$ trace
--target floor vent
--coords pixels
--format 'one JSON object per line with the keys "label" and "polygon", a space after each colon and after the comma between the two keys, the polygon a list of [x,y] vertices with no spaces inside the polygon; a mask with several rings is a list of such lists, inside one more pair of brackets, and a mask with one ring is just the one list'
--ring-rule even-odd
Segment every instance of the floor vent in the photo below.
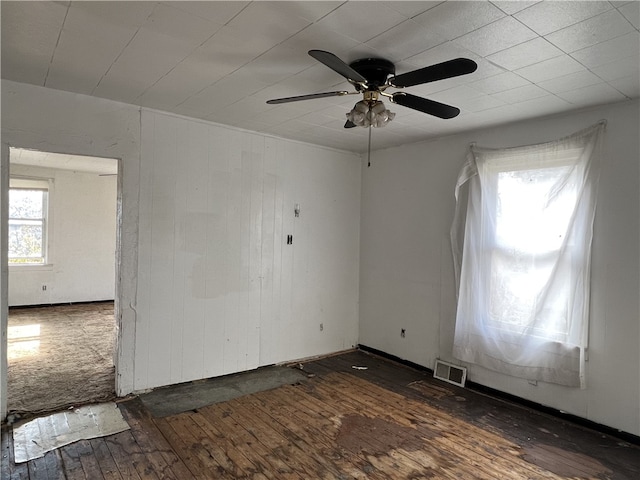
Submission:
{"label": "floor vent", "polygon": [[434,377],[461,387],[464,387],[466,379],[467,371],[466,367],[457,366],[441,360],[437,359],[434,370]]}

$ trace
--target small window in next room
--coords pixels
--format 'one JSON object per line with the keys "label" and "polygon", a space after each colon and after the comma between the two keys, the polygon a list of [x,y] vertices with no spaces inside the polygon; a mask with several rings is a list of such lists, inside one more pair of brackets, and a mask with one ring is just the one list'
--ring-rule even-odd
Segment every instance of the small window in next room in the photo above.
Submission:
{"label": "small window in next room", "polygon": [[9,193],[9,227],[8,250],[8,261],[10,265],[42,265],[47,263],[47,242],[49,181],[44,179],[11,178]]}

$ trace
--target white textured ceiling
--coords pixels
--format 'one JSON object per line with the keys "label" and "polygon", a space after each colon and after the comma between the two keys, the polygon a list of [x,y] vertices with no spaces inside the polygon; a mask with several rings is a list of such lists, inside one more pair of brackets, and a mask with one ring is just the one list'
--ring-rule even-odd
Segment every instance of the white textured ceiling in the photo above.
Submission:
{"label": "white textured ceiling", "polygon": [[113,175],[117,174],[118,168],[118,161],[114,159],[65,154],[51,153],[25,149],[15,148],[11,148],[10,159],[12,165],[21,165],[55,169],[67,170],[86,173],[94,173],[100,175]]}
{"label": "white textured ceiling", "polygon": [[466,57],[478,62],[479,70],[469,75],[408,88],[407,92],[460,107],[461,115],[446,121],[396,105],[387,106],[398,115],[387,127],[373,130],[373,148],[381,148],[471,129],[639,97],[640,1],[430,1],[395,1],[171,2],[13,2],[1,1],[2,78],[120,101],[293,139],[355,151],[366,149],[367,129],[344,129],[345,114],[359,97],[335,97],[278,105],[266,105],[267,99],[352,88],[344,78],[306,54],[309,49],[329,50],[348,63],[363,57],[381,57],[395,62],[397,74],[458,57]]}

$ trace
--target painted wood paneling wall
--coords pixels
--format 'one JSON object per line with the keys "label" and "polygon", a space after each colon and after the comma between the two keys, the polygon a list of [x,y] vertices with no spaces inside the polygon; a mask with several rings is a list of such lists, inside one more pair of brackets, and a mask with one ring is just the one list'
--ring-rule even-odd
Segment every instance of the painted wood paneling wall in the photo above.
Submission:
{"label": "painted wood paneling wall", "polygon": [[[142,111],[137,318],[135,356],[135,390],[239,372],[274,363],[343,350],[357,344],[358,327],[360,172],[359,156],[186,119],[157,112]],[[300,204],[300,217],[294,217],[294,205]],[[286,245],[287,235],[293,235],[293,245]]]}

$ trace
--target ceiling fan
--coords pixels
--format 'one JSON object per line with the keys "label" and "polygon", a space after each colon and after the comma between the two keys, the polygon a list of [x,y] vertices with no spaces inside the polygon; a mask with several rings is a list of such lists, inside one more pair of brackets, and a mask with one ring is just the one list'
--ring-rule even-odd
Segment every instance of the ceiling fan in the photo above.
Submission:
{"label": "ceiling fan", "polygon": [[379,58],[364,58],[347,64],[335,55],[324,50],[310,50],[308,54],[347,79],[356,88],[354,92],[343,90],[267,100],[267,104],[279,104],[311,99],[358,94],[362,94],[363,100],[357,102],[352,110],[346,114],[347,118],[344,128],[352,128],[357,126],[370,127],[382,127],[394,118],[395,114],[386,109],[379,97],[386,97],[393,103],[444,119],[454,118],[461,111],[455,107],[401,91],[392,93],[386,92],[388,88],[403,88],[454,77],[471,73],[477,69],[477,65],[472,59],[458,58],[398,75],[395,74],[395,65],[390,61]]}

